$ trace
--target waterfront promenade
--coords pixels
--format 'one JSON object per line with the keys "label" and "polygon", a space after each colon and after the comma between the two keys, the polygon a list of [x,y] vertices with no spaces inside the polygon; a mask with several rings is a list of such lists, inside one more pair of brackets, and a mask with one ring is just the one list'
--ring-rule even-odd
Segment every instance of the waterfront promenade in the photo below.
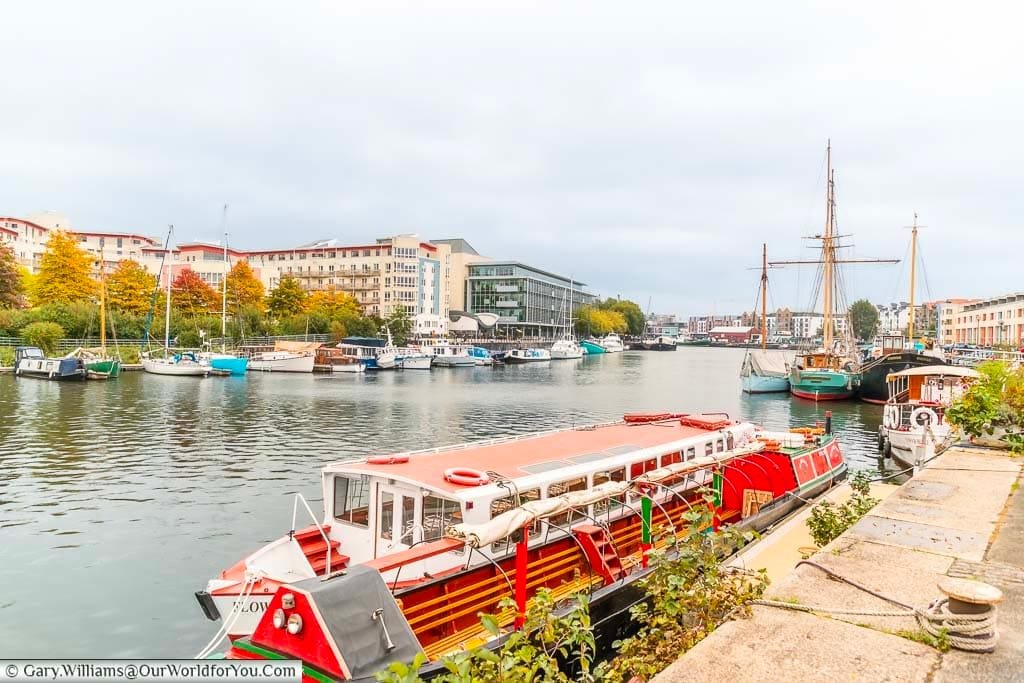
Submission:
{"label": "waterfront promenade", "polygon": [[[939,457],[918,475],[891,494],[857,524],[811,557],[812,562],[901,602],[922,608],[942,596],[936,584],[946,577],[978,579],[999,588],[1005,597],[998,609],[999,642],[992,654],[978,654],[952,649],[945,653],[904,636],[919,631],[914,618],[859,615],[831,616],[769,606],[754,606],[752,616],[727,622],[654,679],[658,683],[784,680],[817,681],[1024,681],[1024,497],[1019,488],[1023,461],[1004,452],[970,447],[954,447]],[[894,606],[831,577],[813,566],[800,565],[770,586],[764,598],[799,605],[869,612],[891,610]],[[744,564],[749,567],[767,566],[755,554],[776,555],[782,550],[758,550],[756,545]]]}

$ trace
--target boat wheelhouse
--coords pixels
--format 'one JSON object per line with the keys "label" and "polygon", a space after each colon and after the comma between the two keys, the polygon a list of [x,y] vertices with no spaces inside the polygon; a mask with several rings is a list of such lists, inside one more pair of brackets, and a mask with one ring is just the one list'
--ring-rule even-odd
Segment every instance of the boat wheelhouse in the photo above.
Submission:
{"label": "boat wheelhouse", "polygon": [[950,445],[954,430],[945,418],[945,411],[953,402],[962,396],[979,374],[973,369],[955,366],[933,365],[912,368],[889,374],[886,380],[889,397],[884,409],[882,424],[879,428],[879,448],[887,455],[906,466],[915,465],[915,447],[924,446],[932,448],[937,455]]}
{"label": "boat wheelhouse", "polygon": [[[524,552],[537,573],[531,586],[582,588],[587,581],[612,583],[644,563],[652,525],[676,527],[683,513],[703,503],[703,487],[712,487],[717,495],[716,523],[748,523],[760,528],[822,492],[845,474],[846,466],[835,438],[820,428],[814,434],[761,432],[751,423],[736,422],[723,415],[630,415],[616,422],[331,464],[322,469],[323,513],[310,527],[295,527],[301,496],[295,498],[291,531],[226,570],[196,596],[210,619],[224,618],[224,631],[234,639],[252,633],[278,587],[360,566],[373,567],[402,600],[404,613],[419,643],[433,656],[460,647],[459,635],[478,626],[477,612],[493,610],[505,595],[505,575]],[[526,509],[530,515],[525,548],[515,541],[525,519],[508,513]],[[479,591],[467,592],[466,586],[478,584]]]}

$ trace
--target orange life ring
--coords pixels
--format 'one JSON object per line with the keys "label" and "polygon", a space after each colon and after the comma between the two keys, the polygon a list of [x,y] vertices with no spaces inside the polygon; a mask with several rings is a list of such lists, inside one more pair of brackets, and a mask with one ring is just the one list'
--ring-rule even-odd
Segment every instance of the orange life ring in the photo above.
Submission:
{"label": "orange life ring", "polygon": [[379,456],[372,456],[367,458],[367,463],[372,464],[401,464],[409,462],[409,456],[401,455],[381,455]]}
{"label": "orange life ring", "polygon": [[489,476],[484,472],[475,469],[463,467],[454,467],[445,470],[444,475],[445,480],[451,483],[464,486],[479,486],[489,483]]}

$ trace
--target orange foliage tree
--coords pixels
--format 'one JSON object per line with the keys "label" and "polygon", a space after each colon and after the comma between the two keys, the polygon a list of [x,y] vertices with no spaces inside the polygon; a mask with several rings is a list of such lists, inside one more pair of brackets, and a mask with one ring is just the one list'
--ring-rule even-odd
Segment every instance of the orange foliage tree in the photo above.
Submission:
{"label": "orange foliage tree", "polygon": [[190,269],[184,269],[172,283],[172,306],[184,314],[189,315],[196,315],[210,312],[218,307],[219,299],[217,292],[194,271]]}

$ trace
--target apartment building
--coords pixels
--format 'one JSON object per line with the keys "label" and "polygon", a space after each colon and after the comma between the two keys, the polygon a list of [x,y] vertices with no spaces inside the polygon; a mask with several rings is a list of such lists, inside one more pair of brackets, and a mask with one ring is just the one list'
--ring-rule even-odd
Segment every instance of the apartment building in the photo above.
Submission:
{"label": "apartment building", "polygon": [[977,301],[976,299],[960,298],[953,298],[936,302],[936,338],[939,344],[948,345],[957,342],[957,329],[955,322],[962,316],[965,305]]}
{"label": "apartment building", "polygon": [[[957,304],[952,303],[948,305],[949,316],[944,315],[951,323],[953,343],[967,343],[987,346],[1002,345],[1010,345],[1020,348],[1024,343],[1024,293],[1018,292],[990,298]],[[944,331],[944,336],[949,337],[949,333]]]}
{"label": "apartment building", "polygon": [[19,264],[27,268],[33,273],[37,272],[39,265],[39,261],[45,250],[45,244],[49,236],[49,229],[45,226],[29,220],[10,217],[0,217],[0,241],[11,248]]}

